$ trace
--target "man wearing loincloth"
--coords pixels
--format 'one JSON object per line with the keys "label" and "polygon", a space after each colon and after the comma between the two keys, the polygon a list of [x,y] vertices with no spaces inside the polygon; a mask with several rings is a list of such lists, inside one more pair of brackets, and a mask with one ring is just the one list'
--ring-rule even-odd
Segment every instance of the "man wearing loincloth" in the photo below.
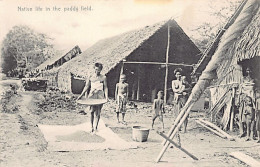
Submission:
{"label": "man wearing loincloth", "polygon": [[116,110],[118,123],[120,123],[119,118],[119,113],[122,113],[122,123],[125,124],[126,124],[125,120],[124,119],[126,111],[126,106],[128,99],[128,83],[126,83],[126,75],[122,74],[120,76],[120,82],[116,84],[115,97],[117,104],[117,108]]}
{"label": "man wearing loincloth", "polygon": [[[90,75],[86,81],[86,84],[81,94],[78,98],[79,99],[85,94],[86,97],[90,99],[104,99],[108,100],[108,90],[107,85],[106,76],[102,75],[101,73],[103,66],[101,63],[95,63],[94,68],[95,72],[94,75]],[[96,116],[96,122],[95,131],[97,131],[99,121],[100,117],[101,110],[103,105],[101,104],[99,105],[93,105],[89,106],[89,109],[91,113],[91,126],[92,128],[91,133],[95,132],[94,131],[93,122],[94,124],[94,113]],[[90,86],[90,89],[89,94],[87,91],[89,88]]]}

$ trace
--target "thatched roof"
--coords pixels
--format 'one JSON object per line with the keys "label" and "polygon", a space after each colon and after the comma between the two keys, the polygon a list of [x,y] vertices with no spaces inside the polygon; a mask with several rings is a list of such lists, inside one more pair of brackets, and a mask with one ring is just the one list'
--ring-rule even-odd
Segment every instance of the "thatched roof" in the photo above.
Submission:
{"label": "thatched roof", "polygon": [[[55,75],[60,88],[70,91],[71,87],[71,74],[84,78],[85,78],[95,71],[93,67],[94,63],[98,62],[103,64],[103,68],[102,73],[105,74],[117,75],[118,71],[123,60],[139,62],[149,61],[166,63],[166,53],[168,33],[168,24],[170,28],[170,39],[169,62],[172,63],[189,64],[189,68],[198,61],[201,52],[174,20],[170,20],[168,21],[163,21],[150,26],[128,32],[109,38],[99,41],[81,54],[59,67],[47,71],[51,75]],[[113,76],[110,77],[112,87],[114,87],[112,81],[116,78]]]}
{"label": "thatched roof", "polygon": [[[62,53],[64,54],[58,54],[51,58],[47,60],[37,67],[37,69],[44,69],[48,66],[54,65],[55,63],[55,62],[59,61],[63,58],[64,58],[69,54],[73,52],[71,51],[74,51],[73,54],[80,54],[81,52],[80,48],[77,46],[74,47],[68,51],[64,52]],[[78,49],[80,51],[78,51],[74,49]]]}
{"label": "thatched roof", "polygon": [[258,11],[254,17],[251,22],[245,30],[242,35],[240,39],[241,40],[238,40],[233,48],[235,52],[234,51],[236,58],[237,56],[238,61],[241,61],[245,59],[250,59],[256,56],[260,56],[260,14],[260,9],[259,7]]}
{"label": "thatched roof", "polygon": [[102,73],[108,73],[108,71],[117,65],[121,61],[125,58],[146,40],[156,32],[162,26],[167,22],[161,22],[151,26],[147,26],[144,28],[124,33],[120,35],[112,37],[113,38],[104,39],[98,42],[84,52],[79,56],[75,58],[68,63],[64,66],[64,70],[69,70],[73,73],[81,76],[85,76],[93,69],[93,65],[95,62],[99,62],[103,64],[103,68]]}
{"label": "thatched roof", "polygon": [[63,54],[60,54],[56,55],[53,57],[47,60],[38,66],[37,69],[41,69],[40,70],[45,68],[46,67],[48,66],[46,65],[51,65],[52,64],[56,61],[60,59],[65,55]]}
{"label": "thatched roof", "polygon": [[222,76],[222,77],[218,79],[218,84],[220,83],[225,84],[235,82],[239,83],[243,81],[242,67],[238,65],[238,62],[247,59],[251,59],[257,56],[260,56],[260,39],[259,41],[260,35],[260,29],[259,31],[260,23],[260,9],[259,6],[256,12],[251,21],[241,34],[239,38],[230,47],[227,51],[226,54],[231,55],[229,60],[228,59],[220,65],[217,71],[218,75],[218,76]]}
{"label": "thatched roof", "polygon": [[[139,29],[124,33],[123,34],[99,41],[80,55],[72,60],[68,63],[64,64],[63,68],[61,70],[65,72],[68,71],[76,75],[83,76],[83,77],[87,75],[93,70],[93,64],[98,61],[104,65],[103,69],[103,73],[106,74],[111,70],[124,59],[125,59],[132,53],[147,40],[163,27],[166,27],[166,35],[167,33],[167,28],[168,22],[173,26],[177,32],[178,30],[178,35],[179,41],[183,41],[188,39],[184,45],[180,49],[184,50],[184,52],[188,52],[186,57],[194,56],[194,52],[196,54],[200,53],[200,51],[178,25],[174,20],[168,20],[170,21],[163,21],[156,24]],[[178,41],[176,38],[173,40]],[[164,36],[160,38],[165,38]],[[197,58],[199,58],[198,54]],[[194,61],[196,58],[194,57]],[[167,35],[166,40],[167,42]],[[160,43],[157,44],[160,45]],[[187,60],[190,61],[190,59]]]}

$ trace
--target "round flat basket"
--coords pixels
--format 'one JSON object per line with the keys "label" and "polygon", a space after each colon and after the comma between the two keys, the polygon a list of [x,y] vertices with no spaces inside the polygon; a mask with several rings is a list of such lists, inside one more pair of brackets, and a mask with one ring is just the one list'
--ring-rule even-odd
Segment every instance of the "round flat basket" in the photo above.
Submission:
{"label": "round flat basket", "polygon": [[80,104],[88,105],[92,106],[90,105],[98,105],[106,103],[108,101],[105,99],[91,99],[86,98],[82,99],[75,101]]}

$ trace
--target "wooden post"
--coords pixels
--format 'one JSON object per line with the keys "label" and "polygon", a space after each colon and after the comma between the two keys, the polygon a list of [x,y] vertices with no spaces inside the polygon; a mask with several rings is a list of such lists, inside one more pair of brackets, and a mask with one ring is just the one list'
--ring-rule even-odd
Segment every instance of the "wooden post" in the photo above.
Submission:
{"label": "wooden post", "polygon": [[[188,116],[191,109],[194,104],[193,102],[189,103],[185,109],[184,107],[178,116],[175,121],[176,124],[174,124],[169,132],[170,133],[172,134],[170,136],[169,139],[173,139],[173,138],[179,130],[179,129],[185,120]],[[159,155],[156,160],[156,162],[159,162],[163,155],[167,149],[170,143],[166,140],[166,142],[164,146],[159,154]]]}
{"label": "wooden post", "polygon": [[226,139],[228,137],[225,136],[221,133],[205,125],[201,122],[199,120],[195,120],[196,122],[207,129],[216,134],[222,138]]}
{"label": "wooden post", "polygon": [[252,167],[258,167],[260,166],[260,162],[249,156],[241,152],[233,152],[231,153],[230,154],[230,155],[240,160],[241,161],[245,162],[246,164]]}
{"label": "wooden post", "polygon": [[179,145],[175,143],[175,142],[170,139],[165,135],[161,132],[156,132],[172,144],[177,148],[184,152],[185,153],[193,159],[196,160],[198,160],[198,158],[193,155],[187,151],[187,150],[183,148]]}
{"label": "wooden post", "polygon": [[232,87],[232,100],[231,98],[232,102],[231,105],[231,109],[230,124],[230,131],[232,132],[233,131],[234,119],[234,105],[235,91],[235,87]]}
{"label": "wooden post", "polygon": [[120,71],[120,75],[123,74],[124,70],[124,62],[122,62],[121,70]]}
{"label": "wooden post", "polygon": [[138,71],[137,78],[137,100],[141,99],[140,98],[140,65],[138,65],[138,68],[137,73]]}
{"label": "wooden post", "polygon": [[165,63],[166,67],[165,80],[164,95],[164,102],[166,105],[167,97],[167,89],[168,85],[167,87],[168,77],[168,66],[169,52],[170,38],[170,27],[168,22],[168,41],[167,45],[166,58],[166,65]]}
{"label": "wooden post", "polygon": [[220,128],[214,124],[205,120],[201,119],[199,119],[199,121],[215,129],[219,132],[223,134],[225,136],[232,141],[236,140],[235,139]]}

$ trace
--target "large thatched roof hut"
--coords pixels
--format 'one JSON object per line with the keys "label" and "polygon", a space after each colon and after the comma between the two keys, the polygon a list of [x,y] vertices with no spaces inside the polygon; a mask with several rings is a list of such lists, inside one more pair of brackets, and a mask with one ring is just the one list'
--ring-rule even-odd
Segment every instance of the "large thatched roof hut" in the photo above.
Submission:
{"label": "large thatched roof hut", "polygon": [[[215,75],[217,79],[213,79],[209,88],[211,96],[211,112],[213,120],[219,118],[220,123],[222,124],[224,128],[230,127],[231,130],[234,122],[229,123],[231,119],[233,121],[234,115],[239,111],[234,108],[239,102],[240,92],[239,91],[243,83],[246,76],[246,70],[247,68],[251,69],[252,73],[251,77],[254,79],[255,85],[255,91],[260,91],[260,77],[259,73],[260,69],[260,10],[260,2],[256,0],[245,0],[242,2],[246,5],[240,8],[243,9],[235,19],[234,24],[227,29],[221,39],[217,49],[210,61],[207,65],[200,64],[205,67],[197,67],[200,69],[204,69],[201,81],[206,80],[211,80]],[[198,94],[194,88],[194,95]],[[197,87],[206,87],[201,84]]]}
{"label": "large thatched roof hut", "polygon": [[[115,85],[118,81],[121,69],[124,61],[124,72],[127,76],[130,87],[130,91],[134,90],[137,84],[138,90],[137,97],[133,99],[146,100],[150,100],[152,90],[155,88],[163,90],[165,71],[165,66],[166,58],[167,46],[169,43],[169,50],[168,55],[169,63],[176,63],[169,67],[169,75],[168,83],[174,78],[173,71],[176,67],[183,67],[184,71],[188,74],[192,71],[192,65],[196,63],[200,57],[200,51],[173,19],[168,21],[165,21],[139,29],[124,33],[123,34],[99,41],[80,55],[73,59],[56,70],[57,75],[58,87],[73,92],[72,83],[72,76],[83,77],[87,77],[93,70],[93,65],[95,62],[99,62],[103,64],[103,72],[107,77],[109,89],[109,94],[111,97],[114,93]],[[168,32],[168,25],[169,27],[169,35]]]}

